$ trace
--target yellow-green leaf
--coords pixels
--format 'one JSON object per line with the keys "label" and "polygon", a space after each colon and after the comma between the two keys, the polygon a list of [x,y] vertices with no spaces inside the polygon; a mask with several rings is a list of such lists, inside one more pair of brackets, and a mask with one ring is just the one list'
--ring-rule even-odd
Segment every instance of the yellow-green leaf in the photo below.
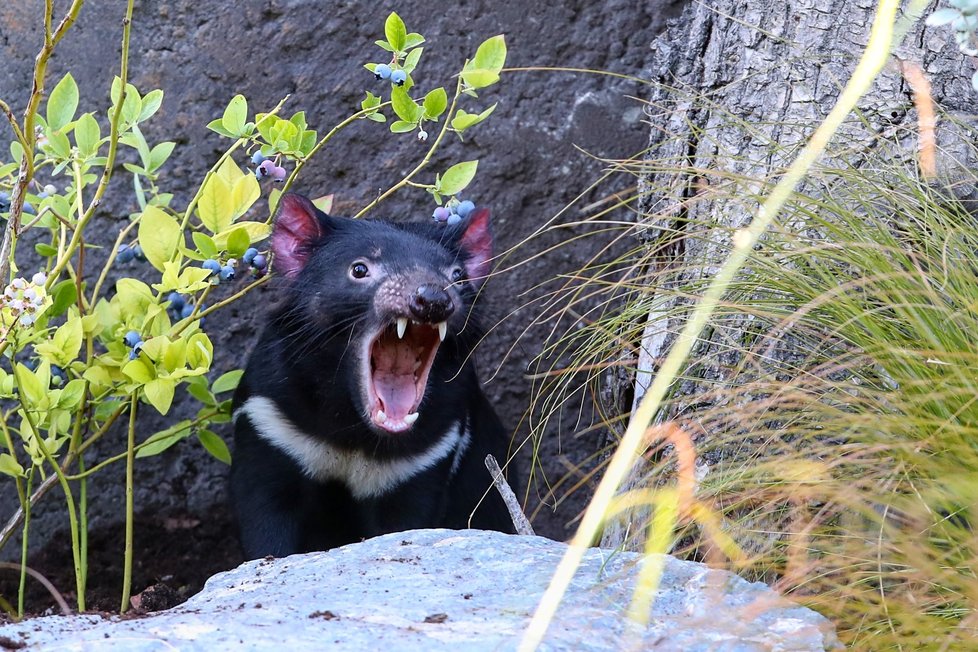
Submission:
{"label": "yellow-green leaf", "polygon": [[169,411],[174,396],[175,382],[169,379],[162,378],[158,378],[145,384],[144,389],[145,396],[151,405],[164,415]]}
{"label": "yellow-green leaf", "polygon": [[149,205],[143,212],[138,229],[139,241],[147,260],[158,270],[163,271],[165,262],[169,261],[177,250],[183,234],[176,219],[157,207]]}
{"label": "yellow-green leaf", "polygon": [[144,384],[152,381],[155,377],[155,370],[150,368],[142,359],[138,359],[130,361],[121,369],[124,374],[136,383]]}
{"label": "yellow-green leaf", "polygon": [[233,220],[233,203],[231,185],[219,174],[214,174],[206,181],[202,190],[200,199],[197,205],[197,212],[204,226],[213,233],[220,233],[229,227]]}
{"label": "yellow-green leaf", "polygon": [[254,175],[246,174],[237,179],[232,186],[233,219],[237,219],[246,213],[257,200],[260,196],[260,187],[258,182]]}

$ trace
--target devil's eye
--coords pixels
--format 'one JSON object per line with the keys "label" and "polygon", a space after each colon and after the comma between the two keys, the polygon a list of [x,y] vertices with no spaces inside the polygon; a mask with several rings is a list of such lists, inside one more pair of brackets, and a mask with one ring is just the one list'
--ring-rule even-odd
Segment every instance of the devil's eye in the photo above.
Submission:
{"label": "devil's eye", "polygon": [[353,278],[358,279],[366,278],[369,274],[369,269],[365,263],[361,262],[356,262],[351,266],[350,273]]}
{"label": "devil's eye", "polygon": [[452,282],[456,282],[462,279],[463,275],[463,270],[458,267],[452,270],[451,274],[451,278]]}

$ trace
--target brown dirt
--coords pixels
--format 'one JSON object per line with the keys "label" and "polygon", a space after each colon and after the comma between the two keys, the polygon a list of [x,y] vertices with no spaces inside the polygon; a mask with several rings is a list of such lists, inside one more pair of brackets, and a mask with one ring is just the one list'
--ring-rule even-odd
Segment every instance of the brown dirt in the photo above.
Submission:
{"label": "brown dirt", "polygon": [[[215,573],[235,567],[243,561],[232,525],[224,514],[208,521],[182,515],[154,515],[137,516],[134,526],[134,557],[132,593],[139,606],[134,613],[143,613],[168,608],[184,601],[201,589],[206,579]],[[91,531],[89,538],[87,609],[92,612],[117,612],[122,597],[124,529],[120,526]],[[76,605],[75,580],[67,533],[29,558],[29,565],[47,578],[57,588],[71,607]],[[54,599],[41,584],[28,577],[24,611],[33,616],[59,612]],[[0,596],[16,606],[19,577],[14,571],[6,571],[0,577]]]}

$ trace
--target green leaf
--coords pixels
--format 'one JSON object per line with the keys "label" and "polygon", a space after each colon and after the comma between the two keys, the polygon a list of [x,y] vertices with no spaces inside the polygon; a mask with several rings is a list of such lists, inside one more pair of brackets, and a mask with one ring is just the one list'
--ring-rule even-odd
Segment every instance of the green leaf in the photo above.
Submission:
{"label": "green leaf", "polygon": [[25,476],[25,472],[23,468],[10,453],[0,454],[0,473],[15,477],[21,477]]}
{"label": "green leaf", "polygon": [[394,51],[400,51],[404,49],[406,41],[407,31],[404,23],[397,13],[392,12],[388,17],[385,23],[385,34],[387,41]]}
{"label": "green leaf", "polygon": [[162,90],[157,89],[150,92],[142,98],[141,103],[140,112],[137,118],[137,122],[142,122],[150,118],[157,112],[161,105],[164,94]]}
{"label": "green leaf", "polygon": [[183,236],[178,221],[162,210],[154,206],[147,206],[143,212],[138,227],[138,238],[144,254],[149,262],[157,269],[162,272],[164,263],[170,260],[180,244]]}
{"label": "green leaf", "polygon": [[244,135],[245,126],[248,111],[247,102],[243,95],[238,94],[233,97],[225,110],[221,121],[224,128],[233,135],[239,137]]}
{"label": "green leaf", "polygon": [[485,40],[479,47],[473,59],[467,62],[460,74],[463,80],[470,88],[477,89],[492,85],[499,80],[499,72],[505,64],[507,52],[504,36],[498,35]]}
{"label": "green leaf", "polygon": [[239,226],[231,230],[227,240],[227,252],[232,256],[241,256],[247,250],[251,243],[250,239],[248,235],[247,229],[242,226]]}
{"label": "green leaf", "polygon": [[447,94],[444,88],[438,88],[431,91],[425,96],[423,104],[424,112],[425,117],[429,119],[436,119],[446,110],[448,102],[447,98]]}
{"label": "green leaf", "polygon": [[405,38],[404,49],[409,50],[425,42],[424,38],[421,34],[417,33],[408,33]]}
{"label": "green leaf", "polygon": [[50,293],[52,297],[52,304],[48,314],[51,316],[59,316],[65,312],[69,306],[75,304],[77,297],[77,288],[75,282],[69,278],[60,282],[53,287]]}
{"label": "green leaf", "polygon": [[206,125],[208,129],[216,132],[223,136],[231,138],[236,138],[235,134],[229,131],[224,127],[222,119],[215,119]]}
{"label": "green leaf", "polygon": [[332,209],[334,198],[334,194],[329,194],[312,200],[312,202],[317,209],[328,215],[330,214]]}
{"label": "green leaf", "polygon": [[166,429],[158,432],[157,432],[140,445],[139,449],[136,453],[136,458],[143,458],[159,454],[190,435],[192,431],[190,420],[183,420]]}
{"label": "green leaf", "polygon": [[215,433],[209,430],[201,429],[197,434],[199,440],[205,449],[213,456],[226,464],[230,465],[231,461],[231,456],[228,448],[225,442]]}
{"label": "green leaf", "polygon": [[[45,397],[46,392],[46,388],[41,382],[39,378],[24,365],[18,362],[14,366],[15,374],[15,378],[18,387],[23,394],[28,404],[40,404]],[[47,368],[44,364],[38,369]]]}
{"label": "green leaf", "polygon": [[212,238],[204,233],[194,231],[196,232],[192,232],[192,238],[196,246],[197,250],[205,259],[210,258],[216,258],[219,251]]}
{"label": "green leaf", "polygon": [[216,394],[232,390],[236,388],[244,372],[242,369],[236,369],[225,373],[216,379],[212,385],[212,391]]}
{"label": "green leaf", "polygon": [[361,103],[361,108],[365,110],[368,109],[373,108],[381,104],[381,98],[368,91],[366,93],[366,97]]}
{"label": "green leaf", "polygon": [[96,154],[99,146],[101,135],[99,125],[91,113],[86,113],[79,118],[74,127],[74,134],[76,143],[80,154],[82,158],[86,159]]}
{"label": "green leaf", "polygon": [[57,249],[54,247],[46,243],[36,243],[34,247],[36,252],[40,255],[45,257],[49,257],[53,256],[57,254]]}
{"label": "green leaf", "polygon": [[494,104],[479,114],[470,114],[461,109],[458,110],[451,123],[452,128],[460,132],[465,130],[480,123],[490,116],[498,104]]}
{"label": "green leaf", "polygon": [[425,48],[419,48],[409,52],[405,58],[403,69],[410,75],[416,68],[423,52]]}
{"label": "green leaf", "polygon": [[165,141],[154,146],[149,155],[149,159],[145,164],[149,172],[155,172],[164,164],[171,154],[176,144],[171,141]]}
{"label": "green leaf", "polygon": [[79,94],[77,85],[71,74],[67,73],[52,90],[48,99],[46,114],[48,127],[55,132],[64,128],[73,118],[78,104]]}
{"label": "green leaf", "polygon": [[383,114],[378,112],[379,113],[373,113],[366,116],[366,118],[373,121],[382,123],[386,122],[387,118]]}
{"label": "green leaf", "polygon": [[384,40],[378,40],[374,42],[377,46],[389,52],[394,52],[394,48],[393,48]]}
{"label": "green leaf", "polygon": [[469,185],[476,173],[478,165],[478,161],[474,160],[456,164],[449,168],[442,176],[438,185],[438,191],[445,195],[455,195]]}
{"label": "green leaf", "polygon": [[218,249],[228,249],[228,241],[232,233],[236,230],[243,228],[246,232],[251,243],[256,243],[262,241],[270,235],[271,231],[271,226],[265,223],[248,221],[238,223],[234,228],[226,230],[215,235],[213,240]]}
{"label": "green leaf", "polygon": [[422,110],[414,101],[403,87],[392,86],[391,97],[392,107],[395,113],[402,121],[409,122],[417,122],[420,116]]}
{"label": "green leaf", "polygon": [[144,385],[144,391],[146,398],[153,407],[161,414],[165,415],[170,409],[174,395],[175,385],[175,381],[168,378],[157,378],[152,380]]}
{"label": "green leaf", "polygon": [[406,133],[412,131],[417,127],[416,123],[403,121],[396,121],[390,125],[390,131],[393,133]]}

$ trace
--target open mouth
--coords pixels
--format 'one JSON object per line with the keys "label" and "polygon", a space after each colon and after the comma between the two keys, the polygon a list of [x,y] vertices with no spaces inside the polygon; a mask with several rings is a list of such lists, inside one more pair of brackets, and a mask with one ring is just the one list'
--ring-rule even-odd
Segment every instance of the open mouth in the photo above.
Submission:
{"label": "open mouth", "polygon": [[366,378],[369,416],[374,425],[389,432],[397,433],[409,430],[418,418],[418,409],[424,394],[429,373],[438,348],[447,331],[447,325],[444,321],[437,324],[420,323],[401,317],[381,330],[368,344]]}

